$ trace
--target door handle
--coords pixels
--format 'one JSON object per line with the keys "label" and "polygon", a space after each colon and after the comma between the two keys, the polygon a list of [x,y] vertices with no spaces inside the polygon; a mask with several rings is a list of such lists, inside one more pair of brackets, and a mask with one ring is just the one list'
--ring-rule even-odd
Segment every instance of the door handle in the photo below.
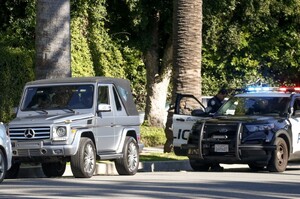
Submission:
{"label": "door handle", "polygon": [[177,118],[176,121],[186,121],[182,118]]}

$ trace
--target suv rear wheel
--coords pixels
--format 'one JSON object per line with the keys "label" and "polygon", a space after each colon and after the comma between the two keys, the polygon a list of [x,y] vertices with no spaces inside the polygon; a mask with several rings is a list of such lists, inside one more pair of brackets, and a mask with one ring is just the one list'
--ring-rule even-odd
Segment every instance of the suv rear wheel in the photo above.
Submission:
{"label": "suv rear wheel", "polygon": [[138,145],[136,141],[133,137],[126,137],[123,149],[123,158],[122,158],[115,160],[115,165],[116,169],[120,176],[121,175],[132,175],[136,174],[138,169],[139,163],[139,154]]}
{"label": "suv rear wheel", "polygon": [[64,174],[66,167],[66,162],[53,162],[49,163],[42,163],[42,168],[43,172],[45,175],[45,176],[50,178],[51,177],[60,177]]}
{"label": "suv rear wheel", "polygon": [[284,139],[280,137],[277,137],[275,141],[276,149],[273,153],[270,161],[268,167],[267,167],[270,172],[284,172],[286,169],[288,161],[288,148],[286,143]]}
{"label": "suv rear wheel", "polygon": [[89,178],[93,176],[96,166],[96,157],[95,146],[93,142],[90,138],[82,137],[84,138],[81,138],[79,147],[77,152],[75,155],[71,157],[71,169],[73,174],[75,178]]}

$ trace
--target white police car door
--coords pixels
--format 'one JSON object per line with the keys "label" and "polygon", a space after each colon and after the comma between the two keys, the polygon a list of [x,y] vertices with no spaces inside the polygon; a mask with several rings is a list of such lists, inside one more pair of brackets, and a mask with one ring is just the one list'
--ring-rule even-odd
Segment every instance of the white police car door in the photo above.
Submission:
{"label": "white police car door", "polygon": [[292,153],[294,153],[298,151],[300,151],[300,96],[297,96],[295,99],[293,106],[294,110],[294,113],[293,113],[291,118],[290,119],[292,130],[292,140],[293,144],[292,151],[293,149]]}
{"label": "white police car door", "polygon": [[208,116],[205,112],[205,108],[201,102],[196,98],[192,95],[177,94],[177,96],[174,109],[175,108],[173,116],[173,141],[174,151],[176,155],[186,155],[186,151],[182,150],[181,147],[182,144],[187,144],[187,140],[192,127],[197,120],[204,118],[208,118]]}

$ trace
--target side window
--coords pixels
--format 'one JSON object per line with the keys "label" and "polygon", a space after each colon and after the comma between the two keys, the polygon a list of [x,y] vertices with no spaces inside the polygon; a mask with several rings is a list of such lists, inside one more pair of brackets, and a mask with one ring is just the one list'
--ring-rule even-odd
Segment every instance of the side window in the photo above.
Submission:
{"label": "side window", "polygon": [[108,87],[109,86],[99,86],[98,89],[98,104],[110,104],[109,102]]}
{"label": "side window", "polygon": [[294,104],[294,108],[293,106],[294,110],[294,114],[293,112],[294,116],[295,114],[299,115],[300,113],[300,98],[299,97],[295,99]]}
{"label": "side window", "polygon": [[117,93],[115,87],[113,89],[115,101],[115,106],[116,104],[117,111],[121,111],[122,109],[122,107]]}
{"label": "side window", "polygon": [[203,108],[196,99],[195,99],[191,97],[182,97],[178,105],[178,114],[185,115],[192,115],[196,116],[200,115],[205,114],[205,110]]}

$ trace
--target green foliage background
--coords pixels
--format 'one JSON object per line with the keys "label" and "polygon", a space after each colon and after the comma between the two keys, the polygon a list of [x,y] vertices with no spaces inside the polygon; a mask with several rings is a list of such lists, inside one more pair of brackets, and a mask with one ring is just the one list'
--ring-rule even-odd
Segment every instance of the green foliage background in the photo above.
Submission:
{"label": "green foliage background", "polygon": [[[221,86],[235,88],[254,81],[258,78],[276,84],[300,84],[299,76],[300,50],[300,0],[281,1],[275,0],[221,0],[215,1],[203,0],[203,18],[202,89],[203,95],[214,95]],[[151,32],[149,30],[151,23],[148,16],[159,9],[162,22],[161,47],[166,41],[164,35],[168,35],[172,29],[172,7],[173,1],[169,0],[154,1],[134,0],[125,1],[115,0],[71,0],[71,32],[72,76],[88,76],[101,75],[127,78],[131,81],[134,95],[140,110],[144,108],[146,93],[145,89],[146,81],[146,71],[143,62],[143,52],[150,43]],[[28,81],[35,79],[34,71],[35,15],[36,0],[2,0],[0,6],[0,108],[0,121],[8,122],[11,118],[10,109],[18,104],[24,84]]]}

